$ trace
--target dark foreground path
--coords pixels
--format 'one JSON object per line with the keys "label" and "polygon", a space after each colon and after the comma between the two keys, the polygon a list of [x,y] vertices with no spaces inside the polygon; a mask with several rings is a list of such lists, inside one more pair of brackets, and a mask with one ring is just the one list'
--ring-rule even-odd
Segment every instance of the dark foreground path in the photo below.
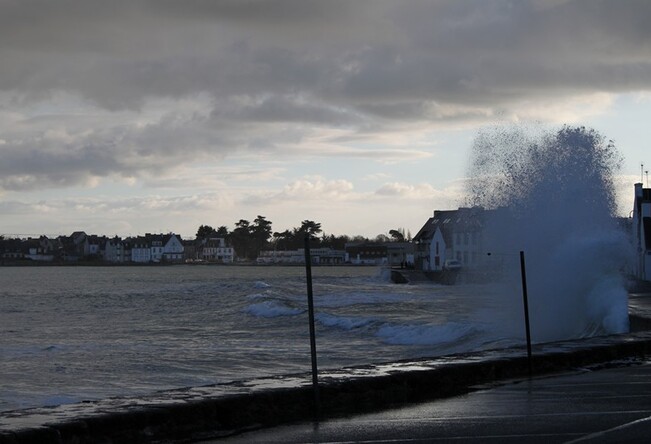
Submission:
{"label": "dark foreground path", "polygon": [[651,364],[646,363],[619,368],[588,370],[568,375],[545,377],[509,382],[497,387],[484,389],[457,397],[429,402],[378,413],[324,421],[316,426],[310,422],[261,430],[211,442],[218,443],[347,443],[352,442],[373,443],[478,442],[558,443],[577,442],[596,443],[651,442]]}

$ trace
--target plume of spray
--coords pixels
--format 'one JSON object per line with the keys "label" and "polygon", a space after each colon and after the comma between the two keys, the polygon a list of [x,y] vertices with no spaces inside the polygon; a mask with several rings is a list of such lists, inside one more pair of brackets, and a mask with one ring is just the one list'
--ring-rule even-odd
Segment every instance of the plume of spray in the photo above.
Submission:
{"label": "plume of spray", "polygon": [[[521,293],[518,252],[525,251],[532,339],[537,342],[549,341],[604,334],[628,332],[628,298],[622,271],[631,257],[631,248],[625,233],[618,229],[615,221],[616,205],[613,177],[622,160],[612,143],[592,129],[565,126],[558,130],[545,130],[520,127],[490,129],[480,133],[474,143],[469,188],[468,204],[486,209],[483,239],[484,250],[497,253],[486,261],[487,265],[503,264],[500,275],[502,296],[515,303]],[[505,262],[504,257],[515,258]]]}

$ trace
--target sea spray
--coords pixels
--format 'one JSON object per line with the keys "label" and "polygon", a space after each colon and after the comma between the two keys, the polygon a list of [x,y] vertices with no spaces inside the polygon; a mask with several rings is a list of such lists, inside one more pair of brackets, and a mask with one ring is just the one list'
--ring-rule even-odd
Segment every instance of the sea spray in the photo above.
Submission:
{"label": "sea spray", "polygon": [[[536,342],[573,338],[591,335],[620,333],[628,331],[627,296],[621,271],[631,256],[626,236],[615,225],[616,200],[612,178],[621,161],[612,141],[607,141],[593,129],[566,127],[556,131],[533,131],[524,128],[494,129],[481,133],[474,142],[469,189],[469,204],[486,208],[483,242],[486,251],[495,254],[485,259],[487,266],[500,271],[504,290],[503,297],[514,305],[520,290],[520,268],[516,258],[520,250],[525,252],[532,337]],[[522,320],[514,319],[514,328]]]}

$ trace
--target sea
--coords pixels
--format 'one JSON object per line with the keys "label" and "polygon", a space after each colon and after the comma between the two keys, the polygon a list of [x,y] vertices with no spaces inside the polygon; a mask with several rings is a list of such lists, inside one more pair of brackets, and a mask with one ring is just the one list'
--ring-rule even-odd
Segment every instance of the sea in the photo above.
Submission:
{"label": "sea", "polygon": [[[0,267],[0,411],[66,404],[117,396],[137,396],[161,390],[214,384],[265,376],[309,372],[311,368],[306,274],[304,267],[179,265],[169,266],[89,267]],[[414,285],[392,283],[387,268],[321,265],[312,269],[315,311],[317,360],[320,370],[524,344],[521,299],[497,303],[496,288],[489,285],[465,284],[447,286],[424,281]]]}

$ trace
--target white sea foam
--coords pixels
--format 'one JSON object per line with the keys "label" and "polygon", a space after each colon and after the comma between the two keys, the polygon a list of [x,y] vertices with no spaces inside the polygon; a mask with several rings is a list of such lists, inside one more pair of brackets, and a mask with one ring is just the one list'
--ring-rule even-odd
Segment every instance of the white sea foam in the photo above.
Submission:
{"label": "white sea foam", "polygon": [[434,345],[456,343],[467,337],[477,332],[471,325],[451,322],[443,325],[424,324],[422,325],[406,325],[386,324],[379,328],[376,335],[386,343],[394,345]]}
{"label": "white sea foam", "polygon": [[347,307],[355,305],[371,305],[378,304],[397,303],[405,300],[404,293],[400,294],[392,293],[383,293],[375,291],[361,292],[363,291],[348,291],[344,293],[333,293],[315,296],[315,303],[316,307],[331,308]]}
{"label": "white sea foam", "polygon": [[375,321],[375,319],[366,317],[355,317],[339,316],[326,313],[318,313],[314,316],[318,322],[327,327],[333,327],[345,330],[351,330],[367,326]]}
{"label": "white sea foam", "polygon": [[263,281],[257,281],[254,283],[254,287],[260,289],[267,288],[271,287],[271,285]]}
{"label": "white sea foam", "polygon": [[254,294],[247,295],[247,298],[251,300],[267,299],[270,296],[264,293],[252,293]]}
{"label": "white sea foam", "polygon": [[[628,330],[627,295],[621,274],[631,256],[631,250],[626,237],[615,225],[616,203],[613,181],[614,171],[618,168],[619,158],[612,144],[591,129],[563,127],[560,131],[533,135],[520,129],[500,130],[480,135],[475,143],[470,199],[472,204],[495,210],[488,215],[484,232],[484,245],[487,251],[496,252],[492,260],[500,261],[512,291],[519,292],[520,270],[518,252],[524,250],[528,285],[532,336],[535,341],[548,341],[597,334],[621,333]],[[505,298],[516,299],[513,294],[504,294]]]}
{"label": "white sea foam", "polygon": [[303,313],[304,309],[289,306],[282,302],[273,300],[272,300],[250,305],[245,309],[247,313],[254,316],[268,318],[272,318],[286,316],[294,316]]}
{"label": "white sea foam", "polygon": [[379,267],[375,276],[376,279],[382,282],[391,282],[391,269],[387,267]]}

